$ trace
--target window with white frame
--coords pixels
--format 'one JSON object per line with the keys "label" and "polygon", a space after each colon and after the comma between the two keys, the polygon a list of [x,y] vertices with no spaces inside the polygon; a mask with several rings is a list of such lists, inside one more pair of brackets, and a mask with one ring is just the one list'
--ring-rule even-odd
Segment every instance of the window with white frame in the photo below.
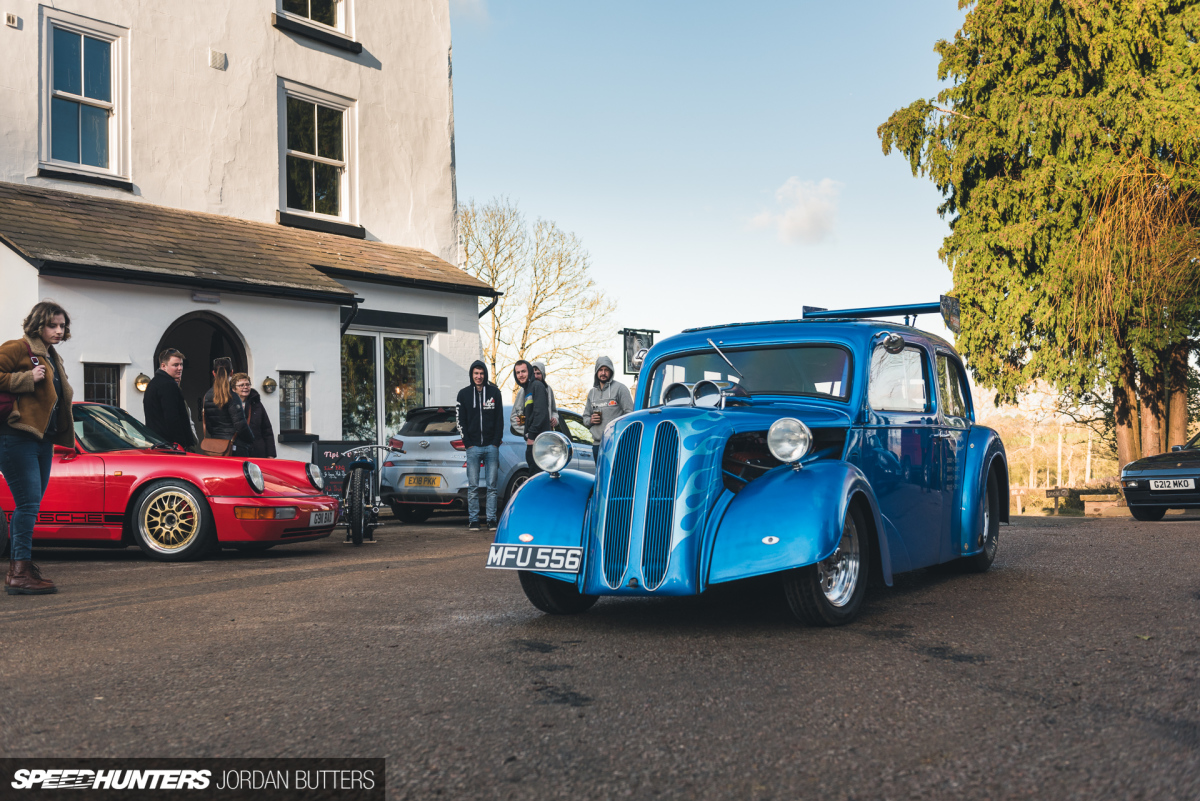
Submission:
{"label": "window with white frame", "polygon": [[122,88],[128,29],[43,7],[43,64],[42,164],[104,174],[123,174],[123,132],[127,129]]}
{"label": "window with white frame", "polygon": [[313,89],[284,82],[284,99],[282,111],[282,149],[281,159],[283,207],[286,211],[352,220],[354,215],[350,202],[352,194],[349,189],[352,172],[351,130],[353,101]]}
{"label": "window with white frame", "polygon": [[281,9],[286,13],[339,30],[345,30],[344,17],[344,3],[337,0],[281,0]]}

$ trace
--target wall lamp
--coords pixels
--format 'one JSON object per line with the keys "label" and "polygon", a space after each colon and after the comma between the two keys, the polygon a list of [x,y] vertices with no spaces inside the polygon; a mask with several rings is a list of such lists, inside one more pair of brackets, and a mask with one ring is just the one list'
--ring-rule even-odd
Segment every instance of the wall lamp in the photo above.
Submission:
{"label": "wall lamp", "polygon": [[269,395],[274,393],[277,387],[277,382],[270,377],[266,377],[263,381],[261,386],[264,392]]}
{"label": "wall lamp", "polygon": [[143,373],[139,373],[134,382],[136,389],[140,392],[145,392],[151,381],[150,377]]}

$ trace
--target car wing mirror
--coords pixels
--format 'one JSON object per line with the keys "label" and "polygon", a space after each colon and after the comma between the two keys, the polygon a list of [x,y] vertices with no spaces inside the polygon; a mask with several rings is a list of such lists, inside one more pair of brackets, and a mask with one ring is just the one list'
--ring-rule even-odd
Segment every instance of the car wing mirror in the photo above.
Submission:
{"label": "car wing mirror", "polygon": [[1180,451],[1184,450],[1182,445],[1175,445],[1171,447],[1171,451],[1174,452]]}

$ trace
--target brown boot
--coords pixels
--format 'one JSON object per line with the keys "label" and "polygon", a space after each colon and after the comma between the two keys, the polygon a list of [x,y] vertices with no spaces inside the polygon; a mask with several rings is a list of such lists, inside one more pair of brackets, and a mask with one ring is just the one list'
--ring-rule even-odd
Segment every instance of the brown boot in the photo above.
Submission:
{"label": "brown boot", "polygon": [[9,595],[26,594],[49,594],[57,592],[57,588],[52,581],[42,577],[36,565],[28,560],[14,560],[9,562],[9,567],[5,582],[5,590]]}

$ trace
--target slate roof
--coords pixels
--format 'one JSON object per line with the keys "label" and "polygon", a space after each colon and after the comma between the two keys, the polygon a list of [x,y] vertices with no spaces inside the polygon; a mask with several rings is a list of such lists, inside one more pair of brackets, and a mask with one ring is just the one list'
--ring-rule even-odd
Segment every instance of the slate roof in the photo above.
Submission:
{"label": "slate roof", "polygon": [[38,266],[41,273],[182,285],[347,303],[354,293],[334,280],[331,275],[492,297],[494,289],[426,250],[148,204],[0,182],[0,239]]}

